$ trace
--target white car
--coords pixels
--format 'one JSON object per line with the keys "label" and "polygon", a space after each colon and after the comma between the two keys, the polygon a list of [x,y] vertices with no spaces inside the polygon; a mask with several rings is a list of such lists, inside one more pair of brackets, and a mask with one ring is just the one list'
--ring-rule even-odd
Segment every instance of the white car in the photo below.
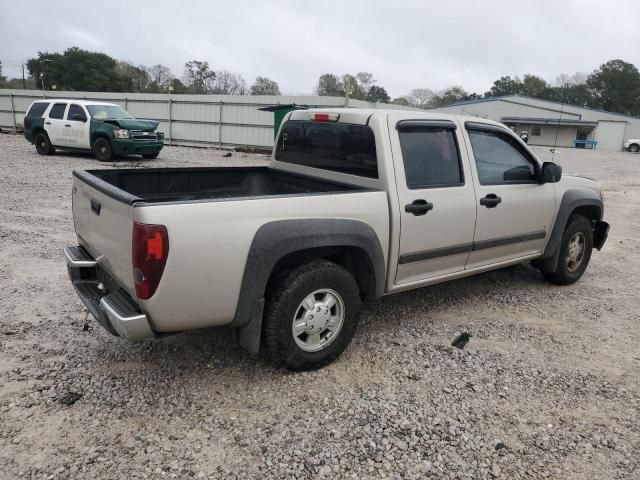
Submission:
{"label": "white car", "polygon": [[640,139],[629,139],[624,142],[624,149],[630,152],[631,152],[635,153],[640,152]]}

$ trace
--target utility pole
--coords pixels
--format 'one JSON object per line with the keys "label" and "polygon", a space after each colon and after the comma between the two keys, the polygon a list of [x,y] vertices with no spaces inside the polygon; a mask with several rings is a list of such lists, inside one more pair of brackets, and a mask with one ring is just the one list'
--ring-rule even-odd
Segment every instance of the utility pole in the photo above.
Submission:
{"label": "utility pole", "polygon": [[24,64],[25,63],[21,64],[22,72],[22,78],[23,90],[27,89],[26,88],[25,79]]}

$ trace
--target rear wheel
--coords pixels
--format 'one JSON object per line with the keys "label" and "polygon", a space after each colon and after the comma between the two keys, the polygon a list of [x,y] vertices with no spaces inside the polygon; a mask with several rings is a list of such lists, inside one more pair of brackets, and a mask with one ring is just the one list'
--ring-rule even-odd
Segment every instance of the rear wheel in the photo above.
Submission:
{"label": "rear wheel", "polygon": [[592,253],[593,243],[593,231],[591,221],[585,217],[580,215],[576,215],[571,217],[563,234],[560,249],[559,259],[557,267],[555,271],[550,271],[542,270],[542,274],[546,280],[552,283],[560,285],[566,285],[571,284],[580,279],[587,267]]}
{"label": "rear wheel", "polygon": [[629,151],[635,153],[636,153],[640,152],[640,145],[638,144],[631,144],[629,147]]}
{"label": "rear wheel", "polygon": [[349,272],[340,266],[328,261],[315,261],[292,269],[280,277],[270,286],[267,294],[263,327],[263,343],[267,356],[278,365],[293,370],[306,370],[319,368],[333,361],[346,349],[354,334],[357,324],[361,303],[358,286]]}
{"label": "rear wheel", "polygon": [[93,147],[93,151],[95,156],[97,160],[104,162],[110,161],[112,158],[112,151],[110,143],[106,138],[99,138],[94,141]]}
{"label": "rear wheel", "polygon": [[49,139],[47,133],[41,132],[35,135],[34,142],[37,152],[41,155],[49,155],[54,153],[55,151]]}
{"label": "rear wheel", "polygon": [[156,159],[159,155],[160,152],[156,152],[154,153],[148,154],[144,154],[141,156],[145,159]]}

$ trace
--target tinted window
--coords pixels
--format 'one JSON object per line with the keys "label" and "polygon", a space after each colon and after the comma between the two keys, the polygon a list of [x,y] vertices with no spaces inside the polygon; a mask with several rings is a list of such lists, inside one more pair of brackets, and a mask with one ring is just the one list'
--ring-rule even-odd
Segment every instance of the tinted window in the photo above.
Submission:
{"label": "tinted window", "polygon": [[70,120],[74,120],[73,116],[78,115],[83,118],[86,118],[86,115],[82,107],[76,104],[71,104],[68,111],[67,115],[67,119]]}
{"label": "tinted window", "polygon": [[475,158],[480,183],[484,185],[491,184],[520,183],[533,181],[536,179],[534,165],[525,154],[516,140],[509,135],[497,132],[469,130],[469,134]]}
{"label": "tinted window", "polygon": [[400,130],[399,135],[403,158],[407,185],[410,189],[439,186],[459,185],[463,183],[463,176],[461,170],[458,150],[454,130],[439,128],[423,128]]}
{"label": "tinted window", "polygon": [[278,141],[275,158],[280,161],[316,168],[372,178],[378,178],[377,161],[374,134],[368,126],[354,125],[330,122],[298,121],[289,120],[283,125]]}
{"label": "tinted window", "polygon": [[27,117],[34,118],[41,118],[49,104],[48,102],[37,102],[32,105],[27,114]]}
{"label": "tinted window", "polygon": [[62,103],[58,103],[54,104],[49,113],[49,118],[56,119],[63,119],[64,113],[66,108],[66,104]]}

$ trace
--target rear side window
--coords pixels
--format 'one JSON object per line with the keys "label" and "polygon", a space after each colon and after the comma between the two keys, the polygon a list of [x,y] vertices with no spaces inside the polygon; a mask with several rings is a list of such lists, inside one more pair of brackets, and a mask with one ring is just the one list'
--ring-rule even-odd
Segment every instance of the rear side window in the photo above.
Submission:
{"label": "rear side window", "polygon": [[49,118],[56,119],[63,119],[64,114],[67,104],[63,103],[57,103],[55,104],[54,104],[49,113]]}
{"label": "rear side window", "polygon": [[418,127],[420,128],[399,129],[399,136],[405,170],[406,181],[408,188],[413,189],[435,187],[456,186],[463,185],[464,181],[458,149],[454,130],[450,128],[434,127]]}
{"label": "rear side window", "polygon": [[35,102],[37,103],[33,103],[27,114],[27,117],[32,118],[41,118],[49,104],[48,102]]}
{"label": "rear side window", "polygon": [[[67,115],[67,119],[73,121],[84,121],[81,119],[86,119],[86,115],[82,107],[76,104],[71,104],[68,111]],[[74,115],[76,115],[79,117],[74,117]]]}
{"label": "rear side window", "polygon": [[276,160],[294,164],[370,178],[378,178],[378,169],[374,135],[372,130],[368,126],[329,122],[324,122],[289,120],[283,126],[279,137],[275,155]]}

